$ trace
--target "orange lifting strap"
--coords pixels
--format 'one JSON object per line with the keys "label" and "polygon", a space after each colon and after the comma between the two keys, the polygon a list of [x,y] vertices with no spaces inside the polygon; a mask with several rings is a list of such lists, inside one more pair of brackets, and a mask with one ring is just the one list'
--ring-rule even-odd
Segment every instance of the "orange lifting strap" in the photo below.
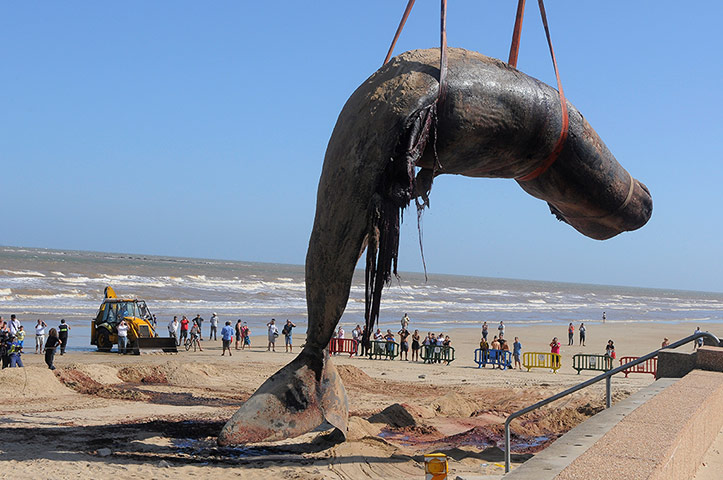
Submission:
{"label": "orange lifting strap", "polygon": [[[562,125],[560,135],[550,155],[534,171],[515,179],[519,181],[529,181],[538,177],[548,169],[555,161],[562,150],[568,134],[569,119],[566,101],[564,94],[553,48],[543,0],[537,0],[555,72],[560,99],[562,118]],[[441,31],[440,38],[441,42],[440,63],[440,71],[438,101],[444,98],[446,90],[447,56],[446,23],[446,12],[447,0],[441,0],[441,8],[440,23]],[[518,0],[518,5],[508,64],[516,68],[520,37],[525,5],[525,0]],[[397,41],[416,0],[409,0],[399,25],[397,29],[383,64],[387,63],[390,59]]]}

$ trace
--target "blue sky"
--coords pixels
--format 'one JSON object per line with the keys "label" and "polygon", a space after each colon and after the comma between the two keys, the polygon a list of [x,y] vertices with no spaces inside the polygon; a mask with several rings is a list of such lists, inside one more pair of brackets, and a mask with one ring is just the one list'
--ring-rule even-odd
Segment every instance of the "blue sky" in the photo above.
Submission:
{"label": "blue sky", "polygon": [[[0,8],[0,58],[3,64],[0,133],[1,244],[67,249],[112,251],[303,264],[314,214],[316,189],[327,142],[342,106],[353,91],[380,66],[405,5],[406,0],[300,2],[179,1],[73,2],[3,2]],[[441,176],[434,184],[431,207],[423,218],[425,256],[429,272],[712,291],[723,292],[722,225],[723,129],[721,2],[626,1],[584,2],[548,1],[547,10],[566,96],[586,117],[625,168],[650,187],[654,201],[653,219],[642,229],[601,243],[584,237],[549,214],[544,203],[528,196],[512,181]],[[448,43],[506,60],[516,4],[513,0],[449,1]],[[527,6],[518,68],[554,86],[554,76],[535,1]],[[395,51],[439,46],[438,1],[418,0]],[[421,271],[414,212],[409,212],[402,234],[400,270]],[[127,221],[111,229],[101,219],[121,213]]]}

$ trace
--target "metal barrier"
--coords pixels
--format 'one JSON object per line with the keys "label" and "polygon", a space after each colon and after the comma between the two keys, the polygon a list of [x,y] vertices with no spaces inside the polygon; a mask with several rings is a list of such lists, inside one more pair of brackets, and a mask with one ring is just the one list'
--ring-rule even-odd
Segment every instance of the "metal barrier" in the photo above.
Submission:
{"label": "metal barrier", "polygon": [[[627,379],[629,373],[647,373],[651,374],[655,377],[657,373],[657,357],[654,357],[647,360],[642,363],[633,366],[633,367],[622,370],[622,371]],[[625,356],[620,359],[620,364],[629,363],[634,361],[640,357]]]}
{"label": "metal barrier", "polygon": [[475,354],[474,361],[480,369],[484,365],[488,365],[498,366],[503,370],[512,367],[512,353],[508,350],[486,349],[488,350],[476,349],[474,353]]}
{"label": "metal barrier", "polygon": [[556,354],[544,352],[524,352],[522,364],[529,371],[533,368],[541,368],[552,369],[554,373],[561,367],[561,358],[560,354]]}
{"label": "metal barrier", "polygon": [[610,408],[611,404],[611,377],[616,374],[624,371],[657,356],[660,351],[666,349],[673,349],[700,338],[706,337],[713,341],[715,345],[721,346],[720,340],[714,335],[708,332],[700,332],[680,340],[666,347],[657,350],[622,365],[565,390],[550,397],[509,415],[505,422],[505,473],[509,472],[510,468],[511,455],[510,444],[510,424],[512,420],[543,406],[596,383],[602,380],[606,380],[606,408]]}
{"label": "metal barrier", "polygon": [[421,357],[424,361],[424,363],[435,363],[446,362],[448,364],[455,360],[455,352],[454,348],[450,346],[430,345],[423,345],[422,348]]}
{"label": "metal barrier", "polygon": [[395,357],[399,355],[399,344],[395,342],[387,341],[371,341],[369,349],[367,353],[370,359],[377,359],[388,358],[393,360]]}
{"label": "metal barrier", "polygon": [[573,363],[573,367],[577,372],[579,374],[581,370],[603,371],[603,372],[611,370],[613,367],[613,361],[612,357],[605,355],[583,354],[577,354],[572,356]]}
{"label": "metal barrier", "polygon": [[329,345],[329,354],[348,353],[353,356],[358,354],[358,341],[354,339],[345,339],[331,338]]}

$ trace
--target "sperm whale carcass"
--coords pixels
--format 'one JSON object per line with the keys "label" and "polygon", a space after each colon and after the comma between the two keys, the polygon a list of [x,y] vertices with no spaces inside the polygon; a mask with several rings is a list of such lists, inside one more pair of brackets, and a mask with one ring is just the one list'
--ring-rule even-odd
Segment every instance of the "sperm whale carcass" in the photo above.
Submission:
{"label": "sperm whale carcass", "polygon": [[414,201],[421,207],[427,204],[434,177],[444,174],[515,179],[525,192],[548,203],[551,213],[588,237],[601,240],[642,227],[652,215],[652,200],[647,188],[621,166],[582,115],[567,102],[568,125],[566,140],[560,143],[563,115],[558,91],[496,59],[461,49],[449,49],[446,93],[438,102],[439,50],[419,50],[403,53],[377,71],[354,92],[341,112],[328,145],[318,190],[316,214],[306,260],[306,286],[308,317],[307,343],[296,359],[269,378],[229,420],[217,440],[224,445],[276,440],[307,433],[326,421],[345,434],[347,428],[348,402],[341,380],[329,357],[327,346],[346,306],[356,264],[366,248],[366,311],[367,333],[378,319],[382,288],[396,270],[401,211]]}

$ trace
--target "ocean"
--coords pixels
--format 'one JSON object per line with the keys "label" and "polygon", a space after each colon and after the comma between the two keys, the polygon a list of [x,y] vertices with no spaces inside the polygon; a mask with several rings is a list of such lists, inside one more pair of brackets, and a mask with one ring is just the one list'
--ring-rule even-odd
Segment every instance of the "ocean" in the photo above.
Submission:
{"label": "ocean", "polygon": [[[307,322],[303,266],[236,261],[10,247],[0,247],[0,316],[18,315],[30,335],[38,317],[54,328],[62,317],[72,326],[69,347],[74,350],[89,350],[90,324],[103,298],[104,287],[111,285],[118,295],[144,299],[159,322],[159,335],[166,336],[166,326],[173,315],[193,317],[198,313],[207,320],[215,311],[222,321],[241,319],[248,322],[254,335],[263,334],[267,322],[272,318],[283,321],[290,319],[304,332]],[[381,328],[395,328],[404,313],[409,314],[415,329],[440,331],[454,328],[479,327],[484,320],[493,325],[502,320],[507,324],[566,324],[570,322],[600,322],[604,310],[608,322],[694,322],[698,324],[723,322],[723,293],[713,293],[433,274],[429,272],[427,281],[421,273],[401,273],[383,293],[380,321]],[[355,275],[349,301],[341,323],[347,331],[364,321],[364,274],[359,269]],[[205,322],[204,335],[209,327]]]}

